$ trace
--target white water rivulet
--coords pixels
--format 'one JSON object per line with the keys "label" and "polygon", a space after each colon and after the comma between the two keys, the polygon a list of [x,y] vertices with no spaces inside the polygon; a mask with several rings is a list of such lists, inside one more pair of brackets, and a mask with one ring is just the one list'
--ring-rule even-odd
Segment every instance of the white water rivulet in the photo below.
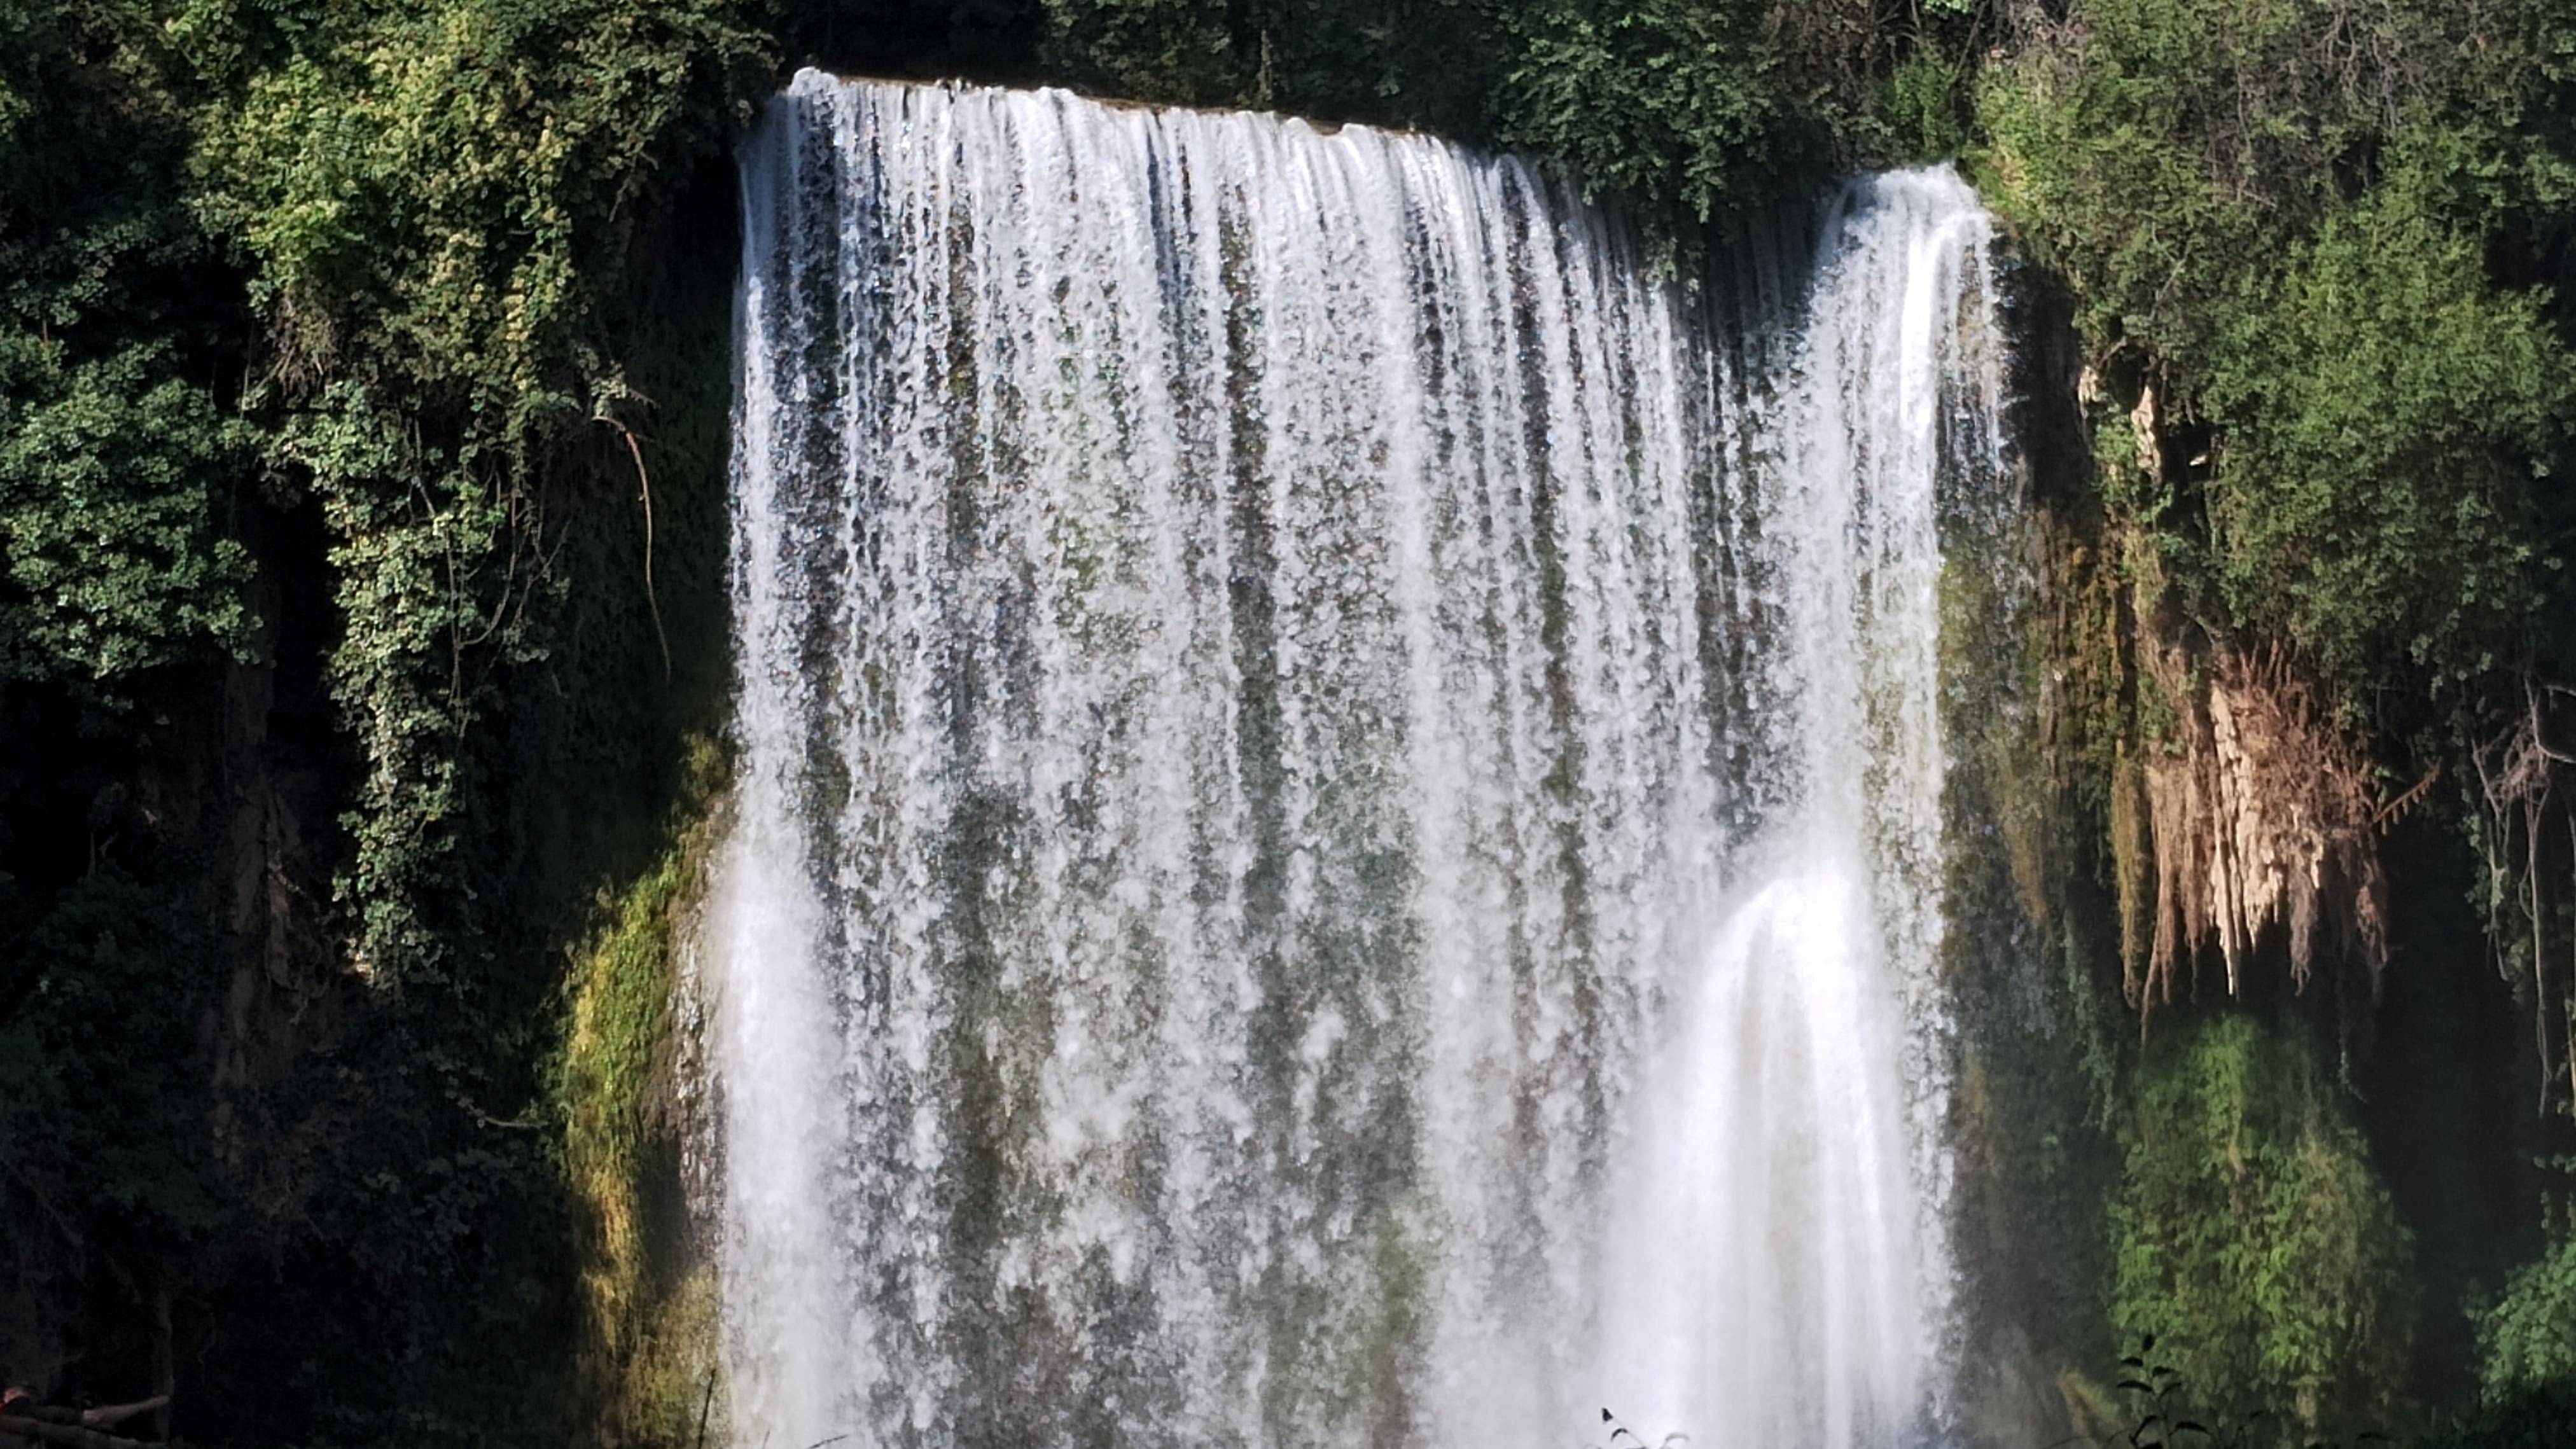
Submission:
{"label": "white water rivulet", "polygon": [[1947,170],[1858,182],[1817,220],[1744,239],[1696,290],[1649,264],[1624,226],[1513,160],[1363,128],[1097,105],[1063,94],[846,83],[805,73],[746,145],[733,592],[740,671],[740,793],[711,918],[730,1401],[738,1446],[1460,1446],[1551,1449],[1602,1439],[1604,1404],[1650,1442],[1679,1431],[1698,1449],[1889,1449],[1940,1435],[1952,1274],[1946,1242],[1938,524],[1956,504],[2006,508],[1988,221]]}

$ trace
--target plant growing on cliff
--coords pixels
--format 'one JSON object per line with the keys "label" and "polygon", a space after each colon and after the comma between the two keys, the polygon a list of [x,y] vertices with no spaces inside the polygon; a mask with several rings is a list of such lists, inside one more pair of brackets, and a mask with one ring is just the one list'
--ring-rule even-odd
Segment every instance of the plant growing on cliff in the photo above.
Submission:
{"label": "plant growing on cliff", "polygon": [[[2493,1296],[2471,1305],[2470,1316],[2476,1332],[2481,1393],[2490,1405],[2505,1405],[2546,1390],[2576,1388],[2576,1212],[2562,1201],[2548,1212],[2546,1243],[2541,1255],[2515,1269]],[[2558,1159],[2554,1165],[2563,1172],[2576,1167],[2576,1160]]]}
{"label": "plant growing on cliff", "polygon": [[251,430],[230,415],[220,359],[222,314],[207,298],[226,278],[179,194],[186,143],[185,99],[172,82],[166,45],[137,8],[48,2],[11,6],[0,18],[0,680],[63,680],[115,694],[139,672],[220,649],[246,651],[248,556],[230,529],[252,443]]}
{"label": "plant growing on cliff", "polygon": [[766,43],[733,0],[642,6],[615,0],[446,0],[438,5],[338,7],[308,26],[204,2],[182,6],[171,27],[217,71],[222,97],[200,122],[198,210],[243,253],[269,344],[251,412],[269,426],[268,461],[320,499],[343,626],[331,678],[364,760],[364,780],[344,819],[354,850],[338,890],[355,915],[349,954],[362,974],[390,983],[438,969],[461,929],[455,857],[472,788],[468,731],[489,703],[495,672],[541,648],[528,605],[562,583],[550,566],[566,523],[549,516],[547,480],[571,435],[614,413],[627,397],[619,364],[596,347],[595,316],[644,202],[667,172],[711,147],[766,69]]}
{"label": "plant growing on cliff", "polygon": [[2441,688],[2527,662],[2526,631],[2540,607],[2545,539],[2535,496],[2576,413],[2576,364],[2549,328],[2539,297],[2490,287],[2476,238],[2441,225],[2405,194],[2385,195],[2335,218],[2250,287],[2209,367],[2205,404],[2224,429],[2209,493],[2213,555],[2231,616],[2247,627],[2301,642],[2313,667],[2352,697],[2409,672]]}
{"label": "plant growing on cliff", "polygon": [[2576,1380],[2576,1236],[2560,1236],[2539,1259],[2515,1271],[2498,1298],[2475,1313],[2481,1359],[2481,1388],[2494,1400]]}
{"label": "plant growing on cliff", "polygon": [[1559,157],[1590,182],[1677,204],[1704,220],[1717,205],[1777,189],[1759,178],[1790,159],[1789,106],[1777,74],[1779,58],[1764,32],[1761,5],[1744,0],[1709,5],[1682,0],[1600,3],[1590,0],[1544,0],[1512,11],[1513,58],[1496,92],[1503,139]]}
{"label": "plant growing on cliff", "polygon": [[2152,517],[2196,620],[2216,632],[2287,640],[2351,720],[2405,728],[2422,715],[2391,706],[2518,663],[2541,596],[2545,533],[2534,504],[2576,417],[2568,351],[2520,253],[2572,192],[2546,126],[2554,23],[2538,5],[2442,6],[2395,0],[2329,8],[2284,0],[2081,0],[2056,21],[2025,16],[2018,53],[1987,71],[1977,91],[1989,142],[1979,161],[1992,200],[2073,284],[2084,338],[2124,411],[2152,392],[2140,423],[2168,453],[2149,482],[2168,496]]}
{"label": "plant growing on cliff", "polygon": [[[523,753],[565,752],[529,697],[592,688],[633,572],[626,517],[568,517],[607,441],[611,499],[633,500],[639,483],[608,421],[642,431],[658,481],[712,494],[702,396],[653,413],[626,378],[672,376],[667,339],[631,322],[630,232],[668,235],[664,198],[740,121],[739,101],[768,87],[767,40],[748,4],[237,5],[214,0],[32,0],[0,7],[0,1080],[0,1357],[41,1374],[77,1331],[94,1374],[120,1373],[138,1297],[176,1290],[181,1344],[220,1318],[213,1381],[259,1383],[220,1427],[182,1410],[182,1432],[297,1441],[426,1441],[459,1429],[431,1406],[473,1397],[477,1441],[504,1440],[553,1414],[525,1345],[549,1333],[558,1187],[523,1120],[547,960],[526,960],[551,922],[489,887],[537,876],[508,853],[532,835],[494,782],[531,773],[494,725],[509,700]],[[527,1367],[529,1396],[437,1392],[477,1355]],[[352,958],[378,981],[444,980],[448,991],[358,993],[340,978]],[[307,888],[306,865],[341,868],[342,909]],[[615,875],[618,860],[567,850],[556,872]],[[662,724],[645,704],[615,717],[643,736]],[[535,608],[578,586],[582,611]],[[308,671],[327,654],[330,701]],[[552,648],[548,678],[521,666]]]}
{"label": "plant growing on cliff", "polygon": [[2327,1084],[2302,1048],[2238,1013],[2165,1036],[2148,1055],[2123,1134],[2125,1166],[2109,1215],[2114,1248],[2113,1321],[2126,1339],[2150,1339],[2202,1404],[2271,1407],[2309,1431],[2334,1428],[2337,1416],[2382,1408],[2410,1334],[2401,1300],[2411,1247],[2357,1131],[2340,1119]]}
{"label": "plant growing on cliff", "polygon": [[[2564,990],[2547,984],[2541,945],[2565,910],[2548,889],[2569,836],[2553,739],[2563,732],[2569,511],[2563,484],[2576,431],[2576,321],[2565,302],[2576,216],[2576,138],[2567,121],[2576,82],[2576,17],[2544,0],[2451,5],[2405,0],[2312,6],[2297,0],[2076,0],[2065,6],[2006,5],[2012,39],[1974,86],[1985,143],[1974,157],[1987,194],[2032,250],[2070,283],[2103,465],[2097,490],[2107,535],[2129,540],[2121,652],[2149,666],[2265,659],[2316,706],[2306,754],[2349,761],[2334,789],[2355,878],[2375,877],[2376,837],[2441,774],[2463,784],[2498,964],[2528,983],[2546,1073],[2566,1040]],[[2116,772],[2156,758],[2158,723],[2199,709],[2196,693],[2142,680],[2114,691],[2133,707],[2109,729]],[[2204,831],[2136,831],[2141,792],[2115,780],[2112,828],[2124,895],[2174,840],[2191,852]],[[2256,804],[2280,816],[2315,815],[2316,792],[2296,790]],[[2381,924],[2357,907],[2340,924],[2365,939]]]}

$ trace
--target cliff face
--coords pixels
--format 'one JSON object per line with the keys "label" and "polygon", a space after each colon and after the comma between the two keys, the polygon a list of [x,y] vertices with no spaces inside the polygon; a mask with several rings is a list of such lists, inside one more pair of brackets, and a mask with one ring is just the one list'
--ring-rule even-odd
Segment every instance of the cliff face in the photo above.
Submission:
{"label": "cliff face", "polygon": [[2532,1051],[2529,1002],[2473,913],[2481,875],[2470,845],[2489,820],[2487,792],[2458,790],[2438,763],[2391,769],[2388,744],[2325,705],[2294,649],[2216,630],[2165,565],[2163,542],[2120,507],[2141,473],[2205,463],[2208,438],[2167,420],[2135,377],[2123,396],[2089,369],[2045,269],[2024,271],[2019,436],[2039,516],[2021,547],[2040,581],[2027,611],[1994,639],[1956,641],[1954,812],[2002,822],[2000,841],[1954,880],[1963,1004],[1962,1230],[1975,1243],[1970,1336],[1995,1347],[1965,1389],[1974,1422],[2006,1442],[2071,1417],[2079,1433],[2118,1433],[2147,1409],[2105,1389],[2099,1366],[2126,1352],[2186,1374],[2194,1413],[2263,1403],[2315,1433],[2383,1432],[2475,1394],[2478,1334],[2465,1307],[2538,1248],[2533,1156],[2564,1133],[2551,1108],[2532,1106],[2551,1063]]}
{"label": "cliff face", "polygon": [[651,1104],[671,1091],[665,1025],[615,1003],[660,998],[668,964],[600,946],[669,901],[688,869],[668,856],[721,780],[721,761],[687,763],[717,731],[728,666],[721,584],[735,219],[730,166],[717,157],[656,209],[604,326],[627,360],[633,440],[600,427],[553,470],[554,558],[564,580],[532,649],[504,673],[466,743],[469,828],[453,847],[473,909],[453,917],[443,972],[390,990],[352,971],[346,870],[363,766],[328,682],[342,614],[331,530],[310,495],[251,493],[230,517],[254,564],[242,658],[177,662],[114,690],[23,677],[6,683],[5,983],[0,1118],[6,1125],[0,1374],[70,1396],[136,1397],[176,1364],[185,1436],[270,1442],[402,1432],[557,1436],[617,1399],[631,1318],[686,1289],[636,1265],[636,1241],[665,1242],[671,1131]]}

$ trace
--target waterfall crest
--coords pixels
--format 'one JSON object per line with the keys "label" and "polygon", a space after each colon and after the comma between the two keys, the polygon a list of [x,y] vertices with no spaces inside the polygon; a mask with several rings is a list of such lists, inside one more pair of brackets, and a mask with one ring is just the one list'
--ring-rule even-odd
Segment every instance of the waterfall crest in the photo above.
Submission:
{"label": "waterfall crest", "polygon": [[805,72],[746,143],[733,562],[740,794],[711,909],[730,1399],[740,1445],[1548,1445],[1597,1436],[1604,1402],[1651,1439],[1836,1448],[1904,1443],[1937,1418],[1946,1308],[1938,589],[1946,500],[2001,496],[2000,365],[1984,213],[1946,170],[1855,183],[1783,263],[1745,262],[1696,292],[1662,278],[1621,223],[1515,160],[1359,127],[1104,106],[1064,94],[851,83]]}

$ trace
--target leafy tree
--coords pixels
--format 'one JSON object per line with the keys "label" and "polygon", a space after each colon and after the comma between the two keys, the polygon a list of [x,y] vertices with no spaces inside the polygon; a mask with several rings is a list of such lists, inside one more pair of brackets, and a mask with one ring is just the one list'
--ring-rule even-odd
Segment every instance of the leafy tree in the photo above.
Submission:
{"label": "leafy tree", "polygon": [[1990,198],[2069,280],[2096,364],[2135,388],[2154,384],[2184,457],[2170,460],[2182,496],[2145,496],[2181,589],[2212,607],[2201,621],[2223,635],[2287,640],[2352,716],[2383,724],[2391,690],[2419,699],[2526,661],[2529,631],[2550,585],[2544,493],[2576,413],[2566,343],[2526,265],[2496,265],[2575,193],[2551,96],[2563,84],[2570,29],[2543,4],[2509,3],[2080,0],[2056,20],[2025,14],[2016,52],[1987,70],[1977,89]]}
{"label": "leafy tree", "polygon": [[2535,496],[2576,413],[2576,364],[2548,324],[2539,298],[2489,285],[2479,243],[2386,192],[2334,216],[2278,268],[2257,276],[2228,315],[2208,368],[2205,403],[2222,432],[2210,493],[2214,554],[2233,620],[2254,630],[2300,641],[2322,674],[2353,689],[2413,672],[2445,685],[2527,662],[2525,633],[2540,607],[2546,543]]}
{"label": "leafy tree", "polygon": [[1674,203],[1705,219],[1718,204],[1778,191],[1774,168],[1803,157],[1786,156],[1788,110],[1759,0],[1537,0],[1511,15],[1512,59],[1496,92],[1502,138],[1561,158],[1587,181]]}
{"label": "leafy tree", "polygon": [[1256,5],[1209,0],[1048,0],[1050,65],[1095,89],[1130,98],[1191,104],[1275,107],[1330,119],[1435,127],[1461,140],[1501,142],[1551,159],[1584,185],[1702,220],[1722,207],[1767,202],[1794,191],[1832,164],[1837,111],[1815,104],[1816,80],[1790,64],[1779,38],[1807,8],[1757,0],[1398,0],[1393,6],[1345,0],[1270,0]]}
{"label": "leafy tree", "polygon": [[61,350],[20,334],[0,340],[0,529],[14,601],[0,608],[0,670],[29,677],[61,675],[101,682],[170,661],[182,650],[205,641],[241,646],[247,625],[239,589],[250,571],[247,552],[223,530],[226,502],[247,458],[248,429],[218,413],[209,391],[172,375],[168,346],[147,342],[95,361],[65,366]]}
{"label": "leafy tree", "polygon": [[2434,22],[2451,7],[2390,0],[2318,6],[2304,0],[2079,0],[2054,20],[2034,6],[2022,18],[2016,51],[1986,72],[1978,89],[1989,197],[2065,273],[2077,296],[2083,328],[2097,351],[2125,345],[2189,364],[2205,353],[2234,303],[2238,277],[2337,203],[2400,113],[2421,102],[2445,76],[2452,41]]}

